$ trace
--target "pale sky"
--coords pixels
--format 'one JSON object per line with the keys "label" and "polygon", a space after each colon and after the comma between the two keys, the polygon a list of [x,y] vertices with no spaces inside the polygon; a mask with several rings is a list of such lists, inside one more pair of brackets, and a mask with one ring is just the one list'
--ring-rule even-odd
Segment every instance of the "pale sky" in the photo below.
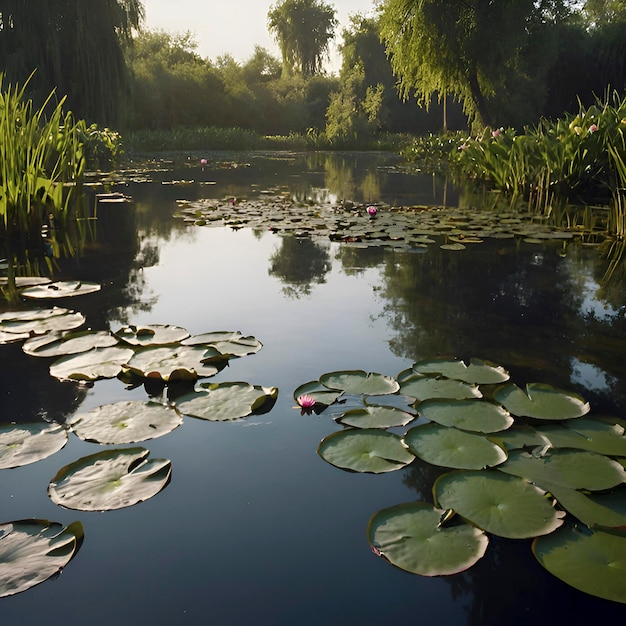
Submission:
{"label": "pale sky", "polygon": [[[159,29],[172,33],[191,31],[195,36],[198,46],[197,53],[214,61],[221,55],[229,53],[239,62],[244,62],[252,56],[256,44],[267,49],[273,56],[280,58],[279,48],[267,31],[267,13],[275,1],[257,0],[143,0],[146,14],[145,26],[151,30]],[[331,63],[324,66],[329,71],[337,71],[340,65],[336,44],[341,38],[341,32],[348,24],[350,15],[357,13],[370,13],[374,5],[373,0],[323,0],[336,9],[336,16],[339,21],[335,41],[330,45]]]}

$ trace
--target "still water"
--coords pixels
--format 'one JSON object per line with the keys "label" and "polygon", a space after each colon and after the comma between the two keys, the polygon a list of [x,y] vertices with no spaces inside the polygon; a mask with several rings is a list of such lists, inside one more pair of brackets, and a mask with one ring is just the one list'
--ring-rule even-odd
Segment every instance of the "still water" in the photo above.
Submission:
{"label": "still water", "polygon": [[[154,170],[110,187],[133,197],[133,204],[99,208],[94,234],[83,257],[62,267],[68,278],[101,282],[103,291],[59,304],[83,311],[91,328],[116,330],[123,324],[171,324],[185,327],[193,334],[228,329],[255,336],[265,344],[260,353],[233,361],[211,381],[241,381],[280,388],[278,400],[270,413],[235,422],[215,423],[186,418],[180,429],[145,444],[153,456],[172,460],[172,482],[153,499],[119,511],[86,513],[59,508],[47,498],[46,485],[61,467],[100,448],[72,436],[64,450],[41,462],[0,473],[0,504],[3,522],[34,517],[69,523],[79,519],[85,527],[85,544],[60,576],[18,595],[0,600],[2,626],[61,625],[353,625],[409,623],[459,625],[588,623],[591,619],[626,621],[626,607],[579,593],[545,572],[531,555],[530,542],[493,539],[485,557],[468,572],[445,578],[421,578],[396,569],[372,553],[365,535],[368,520],[378,509],[417,499],[429,500],[434,471],[423,464],[380,476],[344,472],[327,464],[315,453],[320,439],[340,428],[332,419],[333,410],[307,416],[294,409],[293,389],[330,371],[355,368],[394,376],[419,359],[438,356],[487,358],[507,368],[518,385],[540,381],[582,393],[598,413],[626,416],[626,339],[624,275],[618,271],[609,284],[600,285],[606,265],[595,249],[563,243],[530,244],[518,240],[488,241],[459,252],[441,250],[437,244],[415,252],[356,248],[321,240],[282,238],[268,231],[192,226],[172,217],[178,199],[251,195],[271,187],[286,190],[299,199],[459,205],[469,201],[439,178],[402,172],[391,155],[213,155],[203,170],[196,155],[171,165],[160,162]],[[116,401],[148,398],[144,388],[129,390],[118,380],[100,381],[89,387],[55,381],[47,373],[49,361],[25,356],[18,345],[0,348],[2,421],[63,420],[80,410]]]}

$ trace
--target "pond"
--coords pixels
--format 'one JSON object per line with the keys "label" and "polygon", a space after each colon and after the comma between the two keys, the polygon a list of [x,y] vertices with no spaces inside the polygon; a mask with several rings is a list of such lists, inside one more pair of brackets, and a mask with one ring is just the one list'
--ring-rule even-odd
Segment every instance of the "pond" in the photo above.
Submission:
{"label": "pond", "polygon": [[[157,496],[128,508],[102,512],[73,511],[53,504],[46,487],[60,468],[102,448],[72,435],[64,449],[37,463],[1,471],[0,498],[3,521],[37,518],[68,524],[80,519],[86,532],[83,546],[59,576],[14,596],[0,599],[3,624],[63,624],[67,626],[125,624],[326,624],[355,625],[409,622],[458,625],[585,623],[599,619],[625,623],[626,606],[579,592],[546,572],[533,557],[530,540],[492,539],[485,556],[471,569],[448,577],[420,577],[394,567],[371,551],[366,532],[369,518],[378,510],[418,499],[431,500],[431,486],[440,471],[418,460],[398,471],[381,474],[347,473],[325,462],[316,452],[320,440],[343,427],[332,419],[343,411],[336,406],[306,415],[296,408],[293,392],[300,385],[336,370],[362,370],[395,377],[418,360],[441,356],[485,359],[505,367],[519,386],[538,381],[581,394],[598,414],[626,416],[626,335],[624,275],[620,269],[603,282],[607,265],[596,249],[571,240],[486,239],[457,251],[440,248],[444,234],[425,247],[359,246],[322,237],[281,236],[268,227],[199,226],[173,216],[182,206],[209,198],[257,198],[269,191],[303,202],[378,204],[382,216],[385,206],[467,206],[473,201],[439,177],[405,171],[394,156],[367,154],[307,155],[285,154],[176,155],[110,179],[106,189],[129,195],[132,203],[101,204],[83,257],[62,264],[62,278],[102,283],[102,291],[56,303],[83,312],[88,328],[114,331],[124,325],[173,324],[194,334],[232,330],[258,338],[264,347],[256,354],[232,360],[210,382],[243,381],[280,390],[272,410],[237,421],[211,422],[185,416],[183,425],[165,436],[143,443],[152,457],[172,460],[172,480]],[[14,344],[0,347],[2,421],[69,420],[76,412],[119,401],[148,399],[144,386],[128,388],[118,379],[99,380],[92,385],[58,381],[48,374],[50,359],[29,357]]]}

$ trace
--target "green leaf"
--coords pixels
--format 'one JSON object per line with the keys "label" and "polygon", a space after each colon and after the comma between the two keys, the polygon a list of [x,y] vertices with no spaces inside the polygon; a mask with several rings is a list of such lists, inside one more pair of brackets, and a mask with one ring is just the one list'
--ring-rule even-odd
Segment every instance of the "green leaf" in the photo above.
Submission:
{"label": "green leaf", "polygon": [[403,441],[416,456],[429,463],[439,466],[461,469],[481,469],[501,464],[508,458],[505,449],[489,440],[484,436],[435,424],[423,424],[410,429],[403,437]]}
{"label": "green leaf", "polygon": [[326,387],[330,389],[339,390],[347,394],[385,395],[394,393],[399,390],[399,385],[396,380],[391,377],[385,375],[374,373],[367,373],[361,370],[350,370],[348,371],[337,371],[324,374],[320,377],[319,382]]}
{"label": "green leaf", "polygon": [[176,406],[181,413],[198,418],[213,421],[227,421],[246,417],[262,407],[268,400],[276,398],[279,390],[275,387],[266,388],[258,386],[254,386],[246,382],[226,382],[211,384],[203,389],[185,395],[177,399]]}
{"label": "green leaf", "polygon": [[502,406],[491,402],[475,399],[448,400],[444,399],[430,399],[420,403],[418,409],[420,415],[424,418],[442,425],[457,428],[464,430],[487,433],[502,431],[510,427],[514,421],[509,412]]}
{"label": "green leaf", "polygon": [[15,333],[25,333],[42,334],[52,331],[65,331],[74,329],[82,325],[85,321],[85,317],[80,313],[60,307],[54,307],[49,309],[39,309],[23,311],[13,311],[0,313],[0,331]]}
{"label": "green leaf", "polygon": [[131,348],[113,347],[105,348],[94,348],[85,352],[60,358],[50,366],[50,373],[53,377],[63,380],[83,380],[92,381],[104,378],[114,378],[121,372],[122,366],[135,354]]}
{"label": "green leaf", "polygon": [[122,341],[134,346],[155,346],[172,344],[180,342],[189,337],[189,332],[185,329],[180,327],[169,325],[151,325],[143,326],[127,325],[117,330],[114,335]]}
{"label": "green leaf", "polygon": [[556,485],[549,485],[548,489],[558,502],[560,506],[589,527],[598,526],[609,527],[626,527],[626,486],[621,486],[613,491],[606,493],[592,493],[586,494],[576,490]]}
{"label": "green leaf", "polygon": [[84,534],[81,522],[75,522],[64,528],[60,523],[37,519],[27,519],[0,524],[0,597],[10,596],[24,591],[43,582],[61,571],[75,555],[82,544]]}
{"label": "green leaf", "polygon": [[12,468],[29,464],[47,458],[64,447],[68,439],[66,430],[60,425],[55,423],[39,422],[27,424],[0,424],[0,469]]}
{"label": "green leaf", "polygon": [[26,298],[35,299],[52,299],[72,297],[92,293],[100,290],[101,286],[97,283],[74,281],[60,281],[36,286],[22,290],[21,295]]}
{"label": "green leaf", "polygon": [[318,454],[327,462],[342,469],[357,472],[381,473],[401,469],[413,461],[415,457],[403,444],[401,438],[396,434],[375,429],[348,429],[331,434],[324,438],[318,446]]}
{"label": "green leaf", "polygon": [[494,470],[484,471],[455,471],[440,476],[435,482],[433,489],[436,505],[442,508],[450,508],[471,523],[488,532],[507,538],[529,538],[553,532],[557,528],[563,523],[564,512],[556,510],[545,496],[545,492],[521,478],[505,475]]}
{"label": "green leaf", "polygon": [[367,531],[369,541],[375,550],[395,566],[408,572],[425,576],[451,575],[466,570],[477,562],[484,554],[488,545],[488,539],[484,532],[468,524],[462,524],[445,527],[441,522],[446,516],[446,511],[435,508],[431,505],[423,502],[413,502],[398,505],[378,511],[370,519]]}
{"label": "green leaf", "polygon": [[388,428],[404,426],[414,420],[416,416],[393,406],[373,405],[369,405],[364,407],[346,411],[337,417],[339,423],[357,428]]}
{"label": "green leaf", "polygon": [[106,331],[89,331],[74,332],[72,333],[50,332],[42,336],[35,337],[25,342],[22,348],[24,352],[30,356],[43,357],[54,357],[84,352],[93,348],[111,347],[117,344],[118,340],[110,333]]}
{"label": "green leaf", "polygon": [[546,384],[538,383],[529,383],[526,387],[526,393],[512,382],[496,390],[495,399],[503,405],[514,415],[531,417],[539,419],[556,420],[562,420],[580,417],[589,412],[590,406],[582,397],[574,393],[558,389]]}
{"label": "green leaf", "polygon": [[435,398],[460,399],[481,398],[482,394],[477,386],[460,381],[451,379],[427,376],[416,373],[403,378],[400,382],[400,387],[399,392],[404,395],[414,398],[420,402],[429,399]]}
{"label": "green leaf", "polygon": [[62,468],[53,478],[48,487],[48,494],[54,503],[67,508],[88,511],[113,510],[128,507],[152,497],[158,493],[168,484],[171,473],[171,461],[164,459],[156,459],[148,460],[149,450],[139,447],[108,450],[84,457]]}
{"label": "green leaf", "polygon": [[314,398],[317,404],[328,406],[334,403],[342,393],[342,391],[330,390],[318,381],[311,381],[298,386],[293,394],[293,398],[297,402],[299,397],[303,395],[309,395]]}
{"label": "green leaf", "polygon": [[491,362],[478,359],[471,359],[469,366],[462,361],[454,359],[440,358],[423,360],[413,364],[412,368],[415,372],[427,375],[438,375],[453,379],[475,384],[489,384],[502,383],[510,378],[509,372],[502,367]]}
{"label": "green leaf", "polygon": [[614,456],[626,456],[626,436],[624,427],[615,420],[606,421],[590,418],[579,418],[564,422],[563,425],[558,424],[538,427],[537,432],[546,437],[553,448],[574,448]]}
{"label": "green leaf", "polygon": [[551,535],[537,538],[533,543],[533,553],[541,565],[552,574],[574,588],[597,597],[626,604],[626,537],[622,534],[585,529],[571,523]]}
{"label": "green leaf", "polygon": [[510,452],[507,462],[498,467],[499,471],[528,479],[548,489],[547,485],[558,485],[574,489],[604,490],[612,488],[624,482],[626,475],[624,468],[617,462],[605,456],[590,452],[575,450],[563,450],[551,449],[546,452],[544,456],[537,457],[523,450],[515,450]]}
{"label": "green leaf", "polygon": [[224,331],[216,331],[190,337],[181,342],[184,345],[208,345],[212,346],[220,353],[231,358],[244,356],[256,353],[262,348],[262,344],[259,340],[252,336],[243,336],[240,332]]}
{"label": "green leaf", "polygon": [[182,424],[182,418],[174,408],[154,401],[123,401],[115,403],[99,406],[85,412],[76,414],[66,423],[80,439],[97,443],[118,445],[150,440],[167,434]]}

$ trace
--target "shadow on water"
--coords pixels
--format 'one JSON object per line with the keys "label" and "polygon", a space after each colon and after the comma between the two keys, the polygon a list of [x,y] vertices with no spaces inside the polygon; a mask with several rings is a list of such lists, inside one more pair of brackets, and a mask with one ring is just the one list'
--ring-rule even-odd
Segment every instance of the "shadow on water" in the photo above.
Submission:
{"label": "shadow on water", "polygon": [[[62,466],[100,448],[72,437],[64,450],[33,466],[3,471],[0,495],[4,521],[38,516],[68,523],[79,518],[85,526],[85,546],[60,577],[13,597],[1,599],[4,624],[48,623],[54,614],[66,626],[116,624],[335,624],[345,626],[419,621],[427,624],[466,625],[584,623],[598,616],[624,622],[626,607],[577,592],[546,573],[532,557],[529,542],[493,539],[485,557],[469,571],[448,578],[428,579],[405,574],[371,554],[365,534],[368,519],[378,509],[418,498],[428,500],[438,469],[417,461],[403,471],[379,476],[351,474],[326,465],[315,452],[319,440],[339,427],[326,412],[305,416],[293,409],[292,391],[300,384],[337,369],[364,369],[394,376],[420,358],[443,355],[484,358],[507,367],[516,383],[543,382],[583,393],[597,412],[624,416],[626,405],[624,271],[616,269],[609,284],[601,284],[607,266],[596,250],[568,243],[487,240],[459,252],[439,249],[440,243],[412,251],[344,246],[327,240],[279,237],[268,231],[193,226],[173,217],[177,200],[258,196],[277,189],[303,202],[387,203],[396,206],[458,204],[462,196],[442,178],[408,173],[395,156],[359,154],[220,154],[169,156],[111,178],[106,187],[132,196],[133,203],[99,207],[95,239],[86,243],[83,256],[60,262],[60,277],[101,282],[101,292],[60,303],[83,312],[89,328],[116,330],[121,324],[177,324],[194,333],[235,329],[258,337],[265,345],[258,354],[233,361],[214,380],[279,386],[280,395],[271,413],[232,423],[208,423],[188,418],[174,433],[146,443],[152,456],[172,459],[173,482],[156,498],[125,510],[90,514],[56,508],[44,493],[49,479]],[[145,388],[125,389],[120,380],[99,381],[90,387],[56,381],[48,375],[49,359],[32,359],[14,344],[0,349],[2,411],[6,421],[64,420],[78,410],[123,399],[147,398]]]}

